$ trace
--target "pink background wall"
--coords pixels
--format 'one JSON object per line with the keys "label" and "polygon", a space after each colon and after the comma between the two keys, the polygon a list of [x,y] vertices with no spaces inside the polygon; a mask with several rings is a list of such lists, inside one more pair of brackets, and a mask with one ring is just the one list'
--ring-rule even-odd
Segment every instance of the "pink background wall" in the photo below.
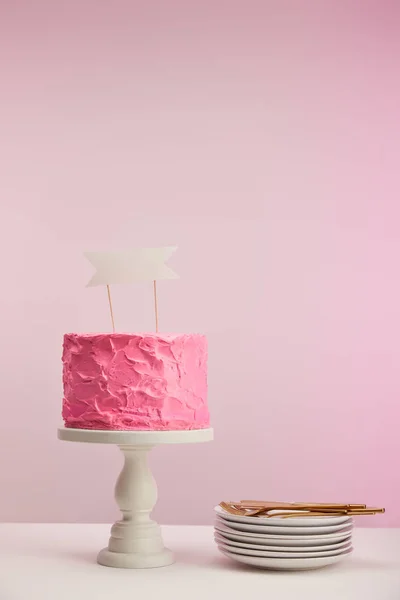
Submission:
{"label": "pink background wall", "polygon": [[[18,521],[111,521],[117,513],[111,493],[121,460],[117,449],[61,443],[56,438],[61,406],[61,344],[64,331],[109,330],[105,290],[84,287],[92,271],[81,255],[84,250],[178,243],[180,250],[171,263],[182,279],[159,284],[161,327],[171,331],[204,331],[210,339],[209,397],[216,437],[214,444],[156,449],[152,461],[161,494],[156,516],[165,523],[207,523],[218,500],[246,496],[275,499],[363,501],[388,508],[386,516],[368,520],[367,525],[400,525],[399,417],[400,301],[399,267],[400,23],[394,2],[183,1],[35,2],[1,2],[0,66],[1,70],[1,286],[0,519]],[[117,329],[142,330],[153,328],[150,286],[114,289]]]}

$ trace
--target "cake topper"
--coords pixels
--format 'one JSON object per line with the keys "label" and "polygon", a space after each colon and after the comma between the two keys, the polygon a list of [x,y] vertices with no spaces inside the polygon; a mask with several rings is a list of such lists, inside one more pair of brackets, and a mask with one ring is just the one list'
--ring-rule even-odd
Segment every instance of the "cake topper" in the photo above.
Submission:
{"label": "cake topper", "polygon": [[86,287],[106,285],[113,332],[115,332],[115,325],[110,288],[110,284],[125,284],[143,281],[153,281],[153,287],[156,333],[159,329],[157,290],[157,279],[175,279],[180,277],[165,263],[176,250],[176,246],[155,248],[141,248],[118,252],[84,252],[85,256],[97,270]]}

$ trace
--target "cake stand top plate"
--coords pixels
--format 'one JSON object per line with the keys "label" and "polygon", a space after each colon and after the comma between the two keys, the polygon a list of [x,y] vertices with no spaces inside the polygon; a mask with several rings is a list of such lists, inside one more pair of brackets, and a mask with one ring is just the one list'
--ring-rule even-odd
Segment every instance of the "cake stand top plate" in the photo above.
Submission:
{"label": "cake stand top plate", "polygon": [[190,430],[152,431],[139,431],[95,430],[77,429],[60,427],[58,430],[58,438],[65,441],[109,444],[138,446],[147,445],[193,443],[207,442],[213,440],[213,428]]}

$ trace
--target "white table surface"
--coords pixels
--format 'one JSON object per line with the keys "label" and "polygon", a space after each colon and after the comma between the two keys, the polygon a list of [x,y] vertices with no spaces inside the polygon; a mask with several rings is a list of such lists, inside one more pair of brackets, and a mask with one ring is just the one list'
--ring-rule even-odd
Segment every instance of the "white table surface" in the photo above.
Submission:
{"label": "white table surface", "polygon": [[101,567],[95,563],[97,552],[107,543],[110,526],[77,524],[0,524],[0,600],[126,600],[152,599],[197,600],[224,599],[301,600],[339,600],[400,600],[400,529],[356,529],[354,535],[355,550],[352,558],[341,564],[316,571],[293,573],[263,571],[232,563],[218,552],[214,544],[212,527],[170,526],[163,528],[165,544],[176,553],[177,562],[173,566],[148,570],[126,570]]}

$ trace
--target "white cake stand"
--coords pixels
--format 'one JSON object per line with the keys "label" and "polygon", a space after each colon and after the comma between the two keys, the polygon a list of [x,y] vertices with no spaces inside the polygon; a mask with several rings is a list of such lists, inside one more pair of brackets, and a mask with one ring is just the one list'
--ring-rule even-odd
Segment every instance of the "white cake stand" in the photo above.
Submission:
{"label": "white cake stand", "polygon": [[157,499],[157,486],[147,462],[148,452],[155,446],[159,444],[194,443],[211,441],[213,437],[213,429],[207,429],[176,431],[110,431],[61,428],[58,431],[58,438],[64,441],[110,444],[118,445],[125,457],[124,466],[118,478],[115,489],[115,499],[124,517],[112,526],[108,547],[100,551],[97,558],[98,563],[105,566],[121,568],[150,568],[166,566],[175,562],[172,552],[164,546],[159,525],[149,517]]}

